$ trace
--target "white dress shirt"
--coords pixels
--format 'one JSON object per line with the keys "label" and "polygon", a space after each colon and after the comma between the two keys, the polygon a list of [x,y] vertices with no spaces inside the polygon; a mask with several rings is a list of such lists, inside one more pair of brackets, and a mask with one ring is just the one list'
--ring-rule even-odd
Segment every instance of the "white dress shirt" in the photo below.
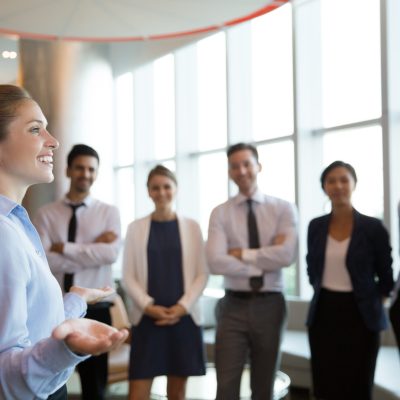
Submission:
{"label": "white dress shirt", "polygon": [[[118,209],[114,206],[110,205],[88,196],[84,201],[84,206],[79,207],[76,211],[77,227],[75,242],[68,242],[68,227],[72,212],[70,202],[67,198],[45,205],[38,210],[34,219],[34,223],[40,235],[48,260],[51,270],[63,289],[64,273],[74,273],[74,285],[86,287],[96,287],[113,286],[111,265],[117,260],[120,244],[120,219]],[[94,243],[95,239],[106,231],[112,231],[117,235],[117,239],[111,243]],[[64,243],[63,254],[50,251],[51,245],[60,242]]]}
{"label": "white dress shirt", "polygon": [[[248,249],[247,215],[248,211],[247,198],[240,193],[226,202],[216,207],[212,212],[210,218],[208,238],[206,249],[210,271],[215,274],[224,275],[225,288],[233,290],[250,291],[249,282],[249,277],[264,275],[264,285],[260,290],[265,291],[283,291],[283,282],[281,269],[293,263],[296,257],[297,243],[297,213],[294,205],[284,200],[263,194],[258,190],[252,197],[253,202],[252,206],[256,217],[260,243],[260,249]],[[241,260],[229,255],[228,250],[234,248],[243,248]],[[285,242],[280,245],[272,245],[273,239],[278,235],[285,235]]]}

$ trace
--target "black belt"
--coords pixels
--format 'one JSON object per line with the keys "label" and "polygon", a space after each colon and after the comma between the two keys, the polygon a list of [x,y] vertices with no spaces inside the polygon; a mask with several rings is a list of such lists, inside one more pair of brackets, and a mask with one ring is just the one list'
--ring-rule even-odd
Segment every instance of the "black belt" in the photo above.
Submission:
{"label": "black belt", "polygon": [[225,294],[226,296],[238,298],[242,299],[246,299],[259,298],[266,297],[272,295],[281,294],[281,292],[263,291],[257,291],[259,292],[251,291],[238,291],[227,289],[225,289]]}

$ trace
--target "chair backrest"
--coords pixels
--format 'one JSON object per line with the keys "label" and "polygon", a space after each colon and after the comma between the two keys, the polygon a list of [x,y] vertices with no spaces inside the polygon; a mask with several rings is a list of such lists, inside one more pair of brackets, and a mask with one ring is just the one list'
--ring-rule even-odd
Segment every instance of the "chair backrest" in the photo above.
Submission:
{"label": "chair backrest", "polygon": [[[130,353],[130,344],[124,343],[110,352],[108,358],[108,384],[128,380],[128,372]],[[129,329],[131,325],[129,321],[125,305],[121,297],[117,294],[114,299],[114,304],[110,309],[112,322],[112,326],[118,329],[127,328]]]}
{"label": "chair backrest", "polygon": [[126,328],[130,328],[131,324],[130,324],[128,316],[125,305],[120,295],[116,294],[114,299],[113,300],[114,304],[110,309],[111,316],[112,320],[112,326],[118,329]]}

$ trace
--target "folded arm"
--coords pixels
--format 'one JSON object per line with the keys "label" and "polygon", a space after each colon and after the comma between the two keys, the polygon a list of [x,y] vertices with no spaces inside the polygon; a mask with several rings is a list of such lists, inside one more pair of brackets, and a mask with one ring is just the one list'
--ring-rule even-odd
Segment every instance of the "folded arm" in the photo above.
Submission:
{"label": "folded arm", "polygon": [[217,208],[212,211],[210,218],[208,236],[206,247],[206,252],[208,263],[210,270],[213,274],[236,277],[247,277],[261,275],[261,270],[257,265],[253,265],[242,260],[233,255],[229,254],[228,241],[227,234],[224,225],[222,210]]}

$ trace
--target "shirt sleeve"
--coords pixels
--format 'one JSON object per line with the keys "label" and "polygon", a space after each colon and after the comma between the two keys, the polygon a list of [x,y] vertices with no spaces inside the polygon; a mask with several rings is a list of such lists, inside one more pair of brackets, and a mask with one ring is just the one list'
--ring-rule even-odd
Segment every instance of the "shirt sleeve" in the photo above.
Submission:
{"label": "shirt sleeve", "polygon": [[262,272],[260,268],[247,262],[239,260],[235,257],[228,255],[228,243],[226,230],[224,224],[225,219],[223,207],[220,206],[213,210],[210,217],[208,236],[206,247],[206,253],[210,271],[214,274],[236,277],[262,276]]}
{"label": "shirt sleeve", "polygon": [[87,304],[82,297],[74,293],[68,293],[64,295],[64,305],[65,319],[78,318],[84,317],[86,313],[87,309]]}
{"label": "shirt sleeve", "polygon": [[380,291],[383,296],[388,297],[393,289],[394,284],[393,277],[392,263],[391,250],[389,235],[386,229],[383,225],[381,221],[378,221],[374,234],[374,241],[376,261],[375,262],[375,269],[379,280],[378,285]]}
{"label": "shirt sleeve", "polygon": [[27,325],[28,313],[28,288],[35,284],[31,279],[29,254],[21,247],[20,238],[11,227],[1,223],[0,260],[0,303],[6,312],[0,312],[0,399],[45,399],[65,383],[71,374],[76,364],[85,359],[72,353],[62,341],[46,338],[36,343],[32,343]]}
{"label": "shirt sleeve", "polygon": [[79,264],[80,268],[78,269],[87,268],[95,268],[100,265],[113,264],[117,259],[120,247],[120,242],[121,230],[119,213],[117,208],[109,206],[109,209],[107,225],[105,231],[112,231],[117,235],[117,239],[110,243],[74,243],[68,242],[64,244],[63,258],[74,264]]}
{"label": "shirt sleeve", "polygon": [[297,213],[294,205],[285,202],[281,204],[282,209],[277,222],[277,235],[284,235],[284,242],[279,245],[273,245],[263,246],[258,249],[244,249],[242,252],[242,259],[246,262],[254,265],[265,272],[275,271],[292,264],[295,260],[297,252],[298,237],[297,232]]}

